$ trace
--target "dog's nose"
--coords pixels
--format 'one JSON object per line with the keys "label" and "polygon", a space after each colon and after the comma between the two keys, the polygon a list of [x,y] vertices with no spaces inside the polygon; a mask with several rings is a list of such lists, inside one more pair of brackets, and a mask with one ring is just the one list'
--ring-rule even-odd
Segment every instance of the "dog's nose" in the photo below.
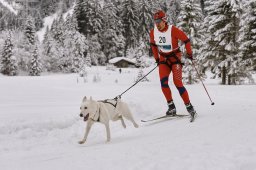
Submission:
{"label": "dog's nose", "polygon": [[80,117],[83,117],[83,115],[84,114],[80,113]]}

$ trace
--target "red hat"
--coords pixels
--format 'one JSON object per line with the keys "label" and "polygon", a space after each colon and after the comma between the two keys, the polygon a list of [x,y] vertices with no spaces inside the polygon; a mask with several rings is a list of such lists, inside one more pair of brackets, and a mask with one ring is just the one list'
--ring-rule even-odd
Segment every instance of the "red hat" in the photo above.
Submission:
{"label": "red hat", "polygon": [[160,10],[158,11],[154,14],[154,20],[161,19],[166,20],[166,15],[164,11]]}

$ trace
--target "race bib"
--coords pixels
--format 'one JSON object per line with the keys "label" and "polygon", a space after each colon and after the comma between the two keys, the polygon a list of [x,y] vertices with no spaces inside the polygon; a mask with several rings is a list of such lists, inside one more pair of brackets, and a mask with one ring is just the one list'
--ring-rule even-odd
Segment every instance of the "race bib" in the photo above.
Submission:
{"label": "race bib", "polygon": [[168,28],[168,30],[164,32],[160,32],[155,25],[154,32],[154,40],[156,44],[157,45],[159,50],[164,53],[167,53],[172,51],[172,37],[171,33],[172,27],[171,24]]}

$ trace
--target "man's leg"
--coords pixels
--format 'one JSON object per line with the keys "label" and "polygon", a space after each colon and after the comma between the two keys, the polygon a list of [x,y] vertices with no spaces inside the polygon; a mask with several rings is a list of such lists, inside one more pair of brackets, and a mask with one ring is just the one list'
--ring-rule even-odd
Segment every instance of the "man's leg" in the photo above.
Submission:
{"label": "man's leg", "polygon": [[178,64],[176,64],[172,66],[173,75],[173,79],[174,83],[178,90],[185,104],[187,110],[191,116],[191,120],[189,121],[193,122],[196,114],[196,110],[195,112],[194,108],[190,102],[189,96],[187,91],[185,87],[183,86],[182,79],[182,66]]}
{"label": "man's leg", "polygon": [[167,102],[173,101],[172,100],[172,94],[168,84],[169,77],[171,70],[166,64],[160,64],[159,67],[159,75],[161,84],[161,88],[163,93],[165,97]]}
{"label": "man's leg", "polygon": [[166,111],[166,115],[171,116],[175,116],[176,114],[176,108],[172,98],[172,94],[168,84],[168,81],[171,70],[169,66],[165,64],[160,64],[159,67],[159,73],[161,84],[162,91],[165,96],[167,102],[168,108],[167,113]]}
{"label": "man's leg", "polygon": [[176,64],[172,66],[173,77],[173,81],[180,94],[180,95],[182,98],[185,104],[191,103],[190,102],[190,101],[188,93],[186,89],[183,84],[182,79],[182,65],[178,64]]}

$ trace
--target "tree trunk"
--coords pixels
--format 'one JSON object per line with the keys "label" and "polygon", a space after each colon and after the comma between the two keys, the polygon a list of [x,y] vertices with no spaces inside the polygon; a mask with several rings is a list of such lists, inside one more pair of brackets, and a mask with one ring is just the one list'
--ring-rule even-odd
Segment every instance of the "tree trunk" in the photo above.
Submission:
{"label": "tree trunk", "polygon": [[228,85],[231,85],[231,77],[233,76],[229,75],[228,76]]}
{"label": "tree trunk", "polygon": [[204,0],[200,0],[201,7],[202,9],[202,13],[205,14],[204,7],[205,7],[204,2]]}
{"label": "tree trunk", "polygon": [[222,68],[222,84],[225,85],[226,83],[226,67],[224,65]]}
{"label": "tree trunk", "polygon": [[189,73],[188,80],[188,84],[192,84],[192,77],[191,73]]}
{"label": "tree trunk", "polygon": [[[232,84],[231,80],[232,82],[231,78],[232,80],[232,75],[229,74],[228,77],[228,85],[231,85]],[[232,62],[228,61],[228,70],[230,70],[230,67],[231,63]]]}

